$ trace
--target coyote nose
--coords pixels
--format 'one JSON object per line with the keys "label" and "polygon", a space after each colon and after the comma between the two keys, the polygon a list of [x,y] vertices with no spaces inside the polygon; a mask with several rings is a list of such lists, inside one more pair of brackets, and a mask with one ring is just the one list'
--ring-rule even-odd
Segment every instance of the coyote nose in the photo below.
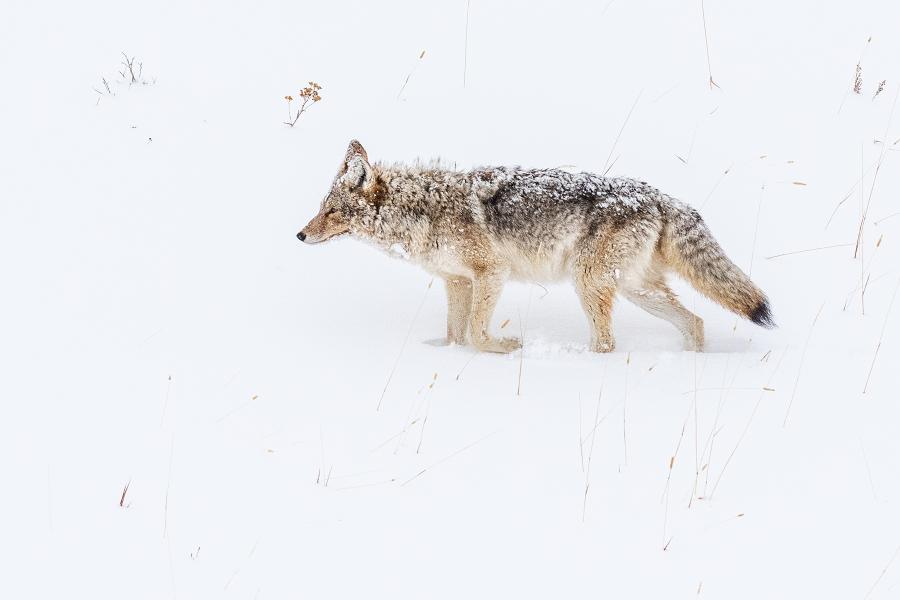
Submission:
{"label": "coyote nose", "polygon": [[304,241],[306,237],[306,234],[301,231],[302,232],[297,233],[297,237],[300,241]]}

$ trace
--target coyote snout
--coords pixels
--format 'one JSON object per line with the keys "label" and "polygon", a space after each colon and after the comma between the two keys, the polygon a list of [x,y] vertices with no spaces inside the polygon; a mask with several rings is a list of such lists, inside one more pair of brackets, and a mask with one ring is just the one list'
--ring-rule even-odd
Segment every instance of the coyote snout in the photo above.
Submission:
{"label": "coyote snout", "polygon": [[320,243],[349,232],[349,224],[340,211],[322,207],[324,208],[296,235],[299,240],[309,244],[315,244]]}
{"label": "coyote snout", "polygon": [[619,294],[648,313],[670,322],[683,334],[688,349],[701,350],[704,342],[703,321],[683,306],[665,280],[673,271],[691,283],[698,291],[728,309],[763,327],[774,327],[770,306],[765,294],[725,254],[696,210],[641,181],[557,170],[490,167],[464,172],[442,168],[439,164],[408,166],[371,163],[362,145],[353,140],[318,214],[296,236],[310,245],[349,233],[394,255],[406,258],[446,281],[448,307],[447,340],[451,343],[471,343],[483,351],[509,352],[521,346],[517,339],[493,337],[488,329],[504,283],[510,279],[530,281],[572,279],[591,326],[591,350],[609,353],[615,346],[611,328],[612,308]]}

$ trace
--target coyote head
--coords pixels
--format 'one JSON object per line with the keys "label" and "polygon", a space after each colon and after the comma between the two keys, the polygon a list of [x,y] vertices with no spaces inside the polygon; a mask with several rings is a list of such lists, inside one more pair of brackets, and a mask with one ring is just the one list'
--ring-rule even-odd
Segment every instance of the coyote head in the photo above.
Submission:
{"label": "coyote head", "polygon": [[321,205],[319,212],[297,235],[298,239],[309,244],[316,244],[344,234],[358,232],[370,228],[377,212],[377,208],[383,194],[383,190],[368,160],[366,151],[358,141],[352,140],[349,145],[346,155],[327,195]]}

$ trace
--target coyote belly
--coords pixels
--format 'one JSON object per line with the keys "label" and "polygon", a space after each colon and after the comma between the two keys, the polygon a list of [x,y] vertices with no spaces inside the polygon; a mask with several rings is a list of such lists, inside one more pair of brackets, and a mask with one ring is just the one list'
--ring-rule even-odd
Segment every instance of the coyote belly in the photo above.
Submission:
{"label": "coyote belly", "polygon": [[451,343],[469,343],[484,351],[509,352],[521,346],[518,339],[492,337],[488,326],[506,280],[543,281],[572,280],[591,325],[591,349],[602,353],[615,349],[610,318],[615,297],[619,294],[651,314],[671,322],[684,336],[688,349],[701,350],[704,342],[703,320],[685,308],[665,282],[667,274],[674,271],[715,302],[763,327],[775,326],[766,295],[728,258],[695,210],[641,181],[551,169],[481,168],[465,172],[445,169],[438,165],[418,166],[371,164],[363,147],[353,140],[318,214],[297,235],[302,242],[319,243],[345,234],[364,240],[390,253],[399,253],[446,281],[448,305],[447,339]]}

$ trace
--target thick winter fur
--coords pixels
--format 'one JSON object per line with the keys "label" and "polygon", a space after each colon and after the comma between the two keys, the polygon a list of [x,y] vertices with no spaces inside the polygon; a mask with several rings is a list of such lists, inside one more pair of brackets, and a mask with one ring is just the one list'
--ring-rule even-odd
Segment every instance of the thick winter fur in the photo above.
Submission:
{"label": "thick winter fur", "polygon": [[501,167],[481,168],[464,172],[442,168],[437,164],[422,166],[372,164],[360,143],[353,140],[320,211],[297,236],[307,243],[318,243],[346,234],[366,241],[391,254],[403,256],[446,281],[448,305],[447,339],[451,343],[470,343],[485,351],[508,352],[520,347],[519,339],[494,337],[488,328],[505,280],[548,281],[572,278],[591,325],[591,348],[599,353],[614,350],[610,316],[617,293],[653,315],[669,321],[684,335],[688,349],[701,350],[704,342],[703,321],[684,307],[666,283],[667,272],[675,271],[703,294],[737,314],[765,327],[774,326],[767,297],[725,254],[696,211],[644,182],[550,169],[540,170]]}

